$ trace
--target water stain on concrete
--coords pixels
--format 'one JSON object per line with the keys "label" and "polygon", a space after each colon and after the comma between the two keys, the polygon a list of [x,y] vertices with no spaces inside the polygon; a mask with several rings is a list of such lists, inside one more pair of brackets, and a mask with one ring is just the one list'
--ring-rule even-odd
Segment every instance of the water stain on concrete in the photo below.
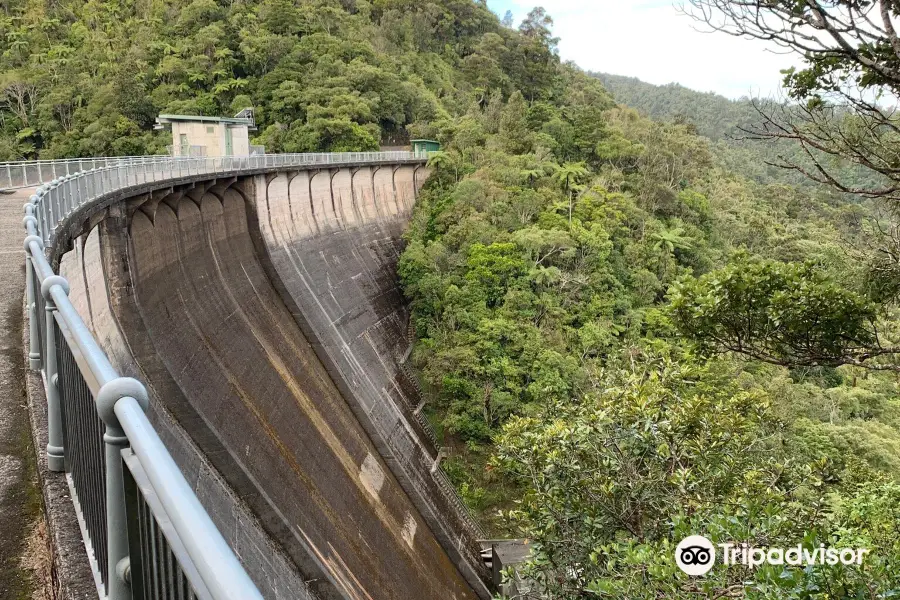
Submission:
{"label": "water stain on concrete", "polygon": [[417,528],[417,523],[413,515],[407,514],[406,520],[405,520],[402,534],[404,539],[411,549],[414,547],[414,541]]}
{"label": "water stain on concrete", "polygon": [[360,468],[360,478],[365,488],[373,497],[377,499],[384,483],[384,474],[377,460],[372,454],[368,454]]}

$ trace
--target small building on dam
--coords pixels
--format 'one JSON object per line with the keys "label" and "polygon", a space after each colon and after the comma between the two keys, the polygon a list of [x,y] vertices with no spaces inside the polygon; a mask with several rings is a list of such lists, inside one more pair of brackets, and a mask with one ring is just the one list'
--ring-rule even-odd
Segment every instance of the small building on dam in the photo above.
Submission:
{"label": "small building on dam", "polygon": [[252,109],[246,108],[233,117],[219,117],[192,115],[160,114],[156,121],[156,129],[170,129],[172,133],[172,143],[169,147],[171,156],[187,157],[248,156],[254,148],[249,143],[249,132],[256,130],[255,122]]}

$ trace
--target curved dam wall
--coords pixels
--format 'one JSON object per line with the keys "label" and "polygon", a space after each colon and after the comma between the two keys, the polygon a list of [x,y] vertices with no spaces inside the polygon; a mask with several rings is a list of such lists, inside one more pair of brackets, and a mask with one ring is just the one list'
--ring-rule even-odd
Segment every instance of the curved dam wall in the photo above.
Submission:
{"label": "curved dam wall", "polygon": [[62,257],[60,270],[71,284],[70,297],[84,320],[106,352],[115,368],[125,376],[138,378],[147,383],[152,397],[148,415],[154,427],[211,517],[266,598],[297,598],[302,600],[333,597],[330,590],[305,573],[310,572],[309,565],[301,570],[298,563],[262,524],[268,512],[256,501],[258,497],[245,471],[231,458],[228,450],[184,397],[157,355],[133,301],[133,287],[124,270],[126,247],[122,245],[125,236],[109,233],[125,219],[112,217],[76,241],[73,251]]}
{"label": "curved dam wall", "polygon": [[268,272],[321,360],[388,465],[469,582],[484,597],[492,597],[483,581],[491,578],[482,564],[476,537],[457,498],[435,466],[436,451],[414,415],[419,399],[399,364],[409,345],[407,338],[408,317],[396,276],[397,261],[402,250],[402,237],[424,175],[423,170],[412,167],[359,168],[330,172],[303,172],[253,177],[244,188],[254,198]]}
{"label": "curved dam wall", "polygon": [[489,598],[475,541],[460,524],[464,519],[431,474],[435,453],[411,415],[413,388],[403,377],[395,359],[406,350],[406,316],[394,271],[403,229],[425,171],[418,166],[399,166],[277,173],[161,188],[115,204],[94,215],[61,262],[62,273],[73,283],[70,296],[117,368],[150,384],[152,420],[203,502],[267,598]]}

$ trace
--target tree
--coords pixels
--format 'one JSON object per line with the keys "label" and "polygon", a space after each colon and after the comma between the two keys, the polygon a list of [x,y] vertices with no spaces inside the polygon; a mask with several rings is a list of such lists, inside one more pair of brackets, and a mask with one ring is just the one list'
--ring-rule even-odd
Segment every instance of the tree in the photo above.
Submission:
{"label": "tree", "polygon": [[551,30],[553,21],[543,8],[537,7],[531,11],[519,26],[522,37],[519,41],[519,50],[522,54],[521,62],[512,69],[518,76],[519,89],[528,94],[528,99],[532,101],[551,92],[559,64],[557,49],[559,39],[553,36]]}
{"label": "tree", "polygon": [[373,151],[378,149],[377,128],[370,126],[363,126],[345,117],[327,117],[323,116],[310,119],[308,124],[294,128],[287,134],[284,143],[284,151],[289,152],[323,152]]}
{"label": "tree", "polygon": [[489,306],[497,303],[506,292],[509,285],[519,276],[527,271],[527,267],[515,245],[510,243],[494,243],[487,245],[475,243],[470,247],[467,263],[469,269],[466,275],[466,279],[478,287],[484,294],[484,298]]}
{"label": "tree", "polygon": [[[504,515],[520,525],[533,546],[530,560],[516,570],[532,586],[521,598],[563,600],[600,597],[627,600],[730,598],[805,600],[822,597],[847,598],[888,598],[900,582],[894,566],[900,555],[897,539],[899,486],[888,478],[874,477],[855,464],[844,482],[836,483],[827,462],[804,463],[788,455],[779,440],[783,426],[772,407],[772,399],[729,378],[727,365],[664,354],[642,356],[630,369],[604,371],[603,380],[583,401],[551,403],[543,413],[513,418],[500,432],[495,464],[526,488],[522,501]],[[740,541],[751,546],[775,548],[802,547],[867,548],[875,558],[861,567],[821,564],[801,568],[767,565],[754,569],[716,567],[701,579],[686,577],[674,564],[675,545],[684,537],[701,532],[716,543]]]}
{"label": "tree", "polygon": [[488,32],[482,38],[476,47],[475,51],[464,59],[463,69],[472,83],[478,91],[480,104],[485,104],[493,92],[499,92],[505,96],[509,94],[510,80],[502,65],[508,60],[509,51],[502,36],[496,33]]}
{"label": "tree", "polygon": [[[688,0],[686,12],[712,29],[740,37],[764,40],[802,56],[805,67],[787,71],[783,80],[789,96],[796,104],[756,103],[762,122],[759,126],[746,128],[748,135],[755,138],[791,140],[800,144],[804,160],[796,160],[783,154],[772,164],[800,172],[813,180],[841,191],[890,200],[895,203],[900,201],[900,173],[894,161],[899,131],[894,110],[880,100],[886,97],[895,97],[900,91],[900,38],[896,32],[900,6],[890,0],[851,2],[839,0]],[[828,158],[845,160],[883,176],[884,184],[859,186],[840,176]]]}
{"label": "tree", "polygon": [[[686,12],[712,29],[745,38],[761,39],[803,56],[804,67],[785,72],[784,84],[791,103],[754,102],[760,123],[743,128],[748,139],[787,141],[800,146],[799,156],[779,150],[776,159],[766,159],[768,164],[799,173],[811,180],[844,193],[885,200],[895,215],[900,208],[900,173],[896,159],[900,136],[894,99],[900,91],[900,39],[897,32],[900,5],[890,0],[868,0],[860,3],[843,0],[688,0]],[[900,290],[900,264],[882,260],[900,253],[897,218],[893,219],[879,238],[869,275],[875,288]],[[863,177],[844,166],[855,165],[867,175]]]}
{"label": "tree", "polygon": [[23,128],[27,128],[29,124],[29,119],[38,102],[37,88],[33,83],[23,80],[20,75],[13,73],[5,75],[0,83],[1,94],[0,99],[1,106],[14,114],[19,120]]}
{"label": "tree", "polygon": [[554,178],[560,185],[568,197],[568,219],[571,225],[574,197],[573,186],[588,175],[588,171],[584,163],[567,163],[557,167],[554,173]]}
{"label": "tree", "polygon": [[437,151],[430,154],[428,159],[427,166],[435,169],[439,172],[447,172],[452,171],[453,175],[453,182],[458,183],[460,179],[461,158],[457,152],[443,151]]}
{"label": "tree", "polygon": [[884,360],[900,352],[900,347],[883,346],[879,335],[878,312],[873,304],[834,280],[820,267],[813,263],[791,264],[739,255],[727,266],[698,278],[688,277],[676,284],[669,293],[670,303],[668,311],[673,323],[682,334],[696,340],[703,352],[735,352],[761,361],[784,366],[838,366],[848,364],[875,370],[900,371],[900,366]]}
{"label": "tree", "polygon": [[525,119],[527,112],[527,104],[521,92],[517,90],[509,99],[502,112],[499,125],[499,137],[502,142],[504,150],[510,153],[521,154],[532,149],[531,134],[526,125]]}
{"label": "tree", "polygon": [[519,31],[527,38],[539,41],[543,45],[551,52],[555,52],[560,39],[552,36],[553,19],[549,15],[543,7],[536,7],[530,11],[519,27]]}
{"label": "tree", "polygon": [[526,250],[533,261],[535,268],[543,264],[550,259],[556,256],[563,258],[570,257],[574,252],[574,243],[568,232],[557,230],[547,230],[536,227],[528,227],[515,232],[513,239],[520,247]]}
{"label": "tree", "polygon": [[[630,598],[691,598],[692,580],[680,574],[670,557],[675,544],[689,532],[714,530],[726,537],[742,529],[773,540],[784,534],[776,524],[786,517],[789,477],[766,441],[777,426],[766,397],[737,388],[712,366],[658,356],[631,369],[604,373],[603,385],[593,389],[583,401],[554,403],[541,415],[513,418],[499,435],[496,464],[528,489],[521,503],[508,514],[535,544],[532,562],[524,568],[524,575],[538,584],[542,598],[564,599],[593,597]],[[711,572],[704,580],[704,589],[725,590],[740,581],[742,573],[730,568]],[[737,512],[744,516],[727,525]]]}
{"label": "tree", "polygon": [[673,255],[676,249],[681,250],[690,250],[693,246],[693,241],[686,235],[683,227],[676,227],[674,228],[665,230],[652,234],[651,238],[654,242],[653,249],[658,252],[660,252],[667,256]]}

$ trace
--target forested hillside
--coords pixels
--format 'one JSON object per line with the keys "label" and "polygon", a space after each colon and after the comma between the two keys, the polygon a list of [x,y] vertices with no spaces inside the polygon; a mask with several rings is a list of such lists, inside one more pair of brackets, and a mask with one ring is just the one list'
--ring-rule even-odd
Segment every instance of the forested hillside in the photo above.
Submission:
{"label": "forested hillside", "polygon": [[746,127],[758,122],[758,116],[749,99],[731,100],[711,92],[696,91],[675,83],[664,85],[656,85],[644,82],[637,78],[603,73],[593,73],[619,102],[634,108],[653,119],[662,120],[679,120],[693,124],[700,135],[716,141],[738,134],[740,126]]}
{"label": "forested hillside", "polygon": [[537,31],[513,34],[480,2],[465,0],[414,2],[410,0],[261,0],[239,1],[193,0],[64,0],[52,2],[6,1],[0,20],[0,159],[164,153],[168,136],[151,128],[158,113],[230,115],[247,106],[256,106],[260,140],[271,151],[330,151],[376,149],[382,137],[390,141],[409,132],[425,134],[433,123],[446,122],[466,111],[473,97],[486,104],[488,91],[507,94],[513,90],[544,89],[555,72],[548,61],[551,53]]}
{"label": "forested hillside", "polygon": [[[809,161],[798,144],[768,140],[757,140],[748,132],[757,128],[762,119],[757,107],[765,108],[771,102],[766,99],[756,99],[756,108],[750,98],[731,100],[713,93],[695,91],[675,83],[664,85],[652,85],[636,78],[600,73],[593,73],[619,102],[633,108],[653,119],[687,124],[713,142],[712,148],[721,163],[730,170],[762,183],[784,183],[821,190],[823,186],[817,186],[801,173],[776,167],[766,163],[778,162],[779,155],[809,167]],[[845,180],[863,185],[876,185],[882,180],[871,172],[854,165],[844,163],[839,170]]]}
{"label": "forested hillside", "polygon": [[[491,534],[524,536],[535,543],[535,560],[524,570],[551,598],[886,598],[900,591],[900,404],[894,346],[896,289],[874,286],[863,251],[880,223],[874,202],[831,193],[764,166],[772,147],[739,148],[725,135],[749,116],[746,106],[673,86],[653,91],[634,81],[607,80],[621,107],[597,79],[558,59],[550,16],[536,8],[516,30],[505,26],[482,3],[471,0],[57,0],[53,2],[13,0],[1,17],[0,159],[162,152],[168,139],[151,129],[157,112],[224,115],[254,105],[260,126],[259,139],[271,151],[366,150],[413,135],[438,138],[444,149],[430,158],[433,173],[416,207],[399,269],[418,339],[412,356],[426,390],[428,415],[451,454],[443,465]],[[765,546],[830,545],[871,548],[864,567],[716,569],[701,580],[687,578],[674,564],[673,546],[689,533]]]}
{"label": "forested hillside", "polygon": [[[858,250],[869,242],[875,205],[812,185],[792,186],[784,173],[767,169],[760,157],[702,136],[688,118],[651,121],[633,109],[615,105],[586,76],[559,65],[562,89],[526,90],[543,102],[515,92],[471,107],[454,128],[438,132],[446,150],[430,160],[436,170],[417,207],[399,272],[411,301],[419,342],[413,355],[432,400],[428,412],[454,452],[445,464],[467,501],[496,534],[524,535],[538,542],[540,557],[527,572],[553,597],[679,598],[704,597],[808,598],[809,590],[829,588],[828,598],[897,590],[896,504],[900,496],[900,406],[891,356],[874,365],[839,356],[840,339],[888,345],[895,329],[889,305],[874,303],[867,295],[867,267]],[[861,543],[878,555],[865,568],[729,569],[709,573],[700,588],[682,579],[670,556],[677,540],[699,530],[716,539],[771,546]],[[743,335],[771,352],[741,358]],[[790,366],[784,355],[793,350],[820,353]],[[757,325],[775,339],[755,339]],[[739,171],[728,163],[739,156]]]}

